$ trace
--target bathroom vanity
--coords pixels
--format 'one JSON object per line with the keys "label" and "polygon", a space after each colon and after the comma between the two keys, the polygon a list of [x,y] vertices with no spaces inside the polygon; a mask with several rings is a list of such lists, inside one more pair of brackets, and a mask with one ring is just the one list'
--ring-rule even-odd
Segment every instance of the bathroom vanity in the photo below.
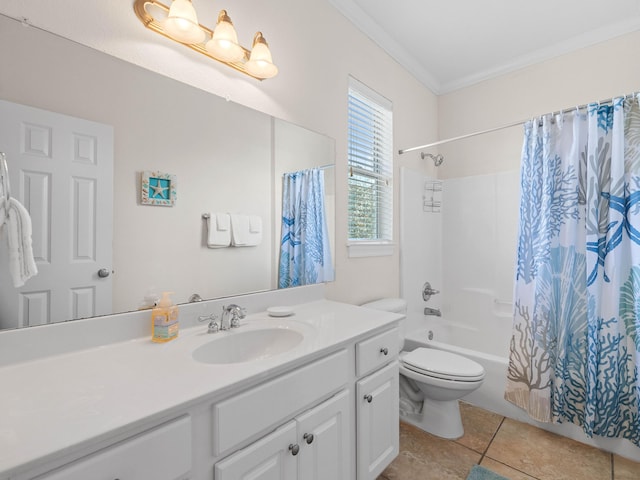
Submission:
{"label": "bathroom vanity", "polygon": [[[166,344],[152,344],[147,335],[83,348],[80,341],[74,349],[14,362],[5,360],[0,370],[0,480],[44,479],[49,480],[147,480],[229,480],[238,478],[363,480],[376,478],[398,453],[398,323],[402,316],[324,300],[315,300],[293,306],[293,316],[272,318],[263,310],[275,300],[272,293],[226,299],[247,306],[248,313],[240,327],[208,335],[207,326],[194,320],[204,310],[219,311],[220,300],[182,307],[180,338]],[[82,337],[93,330],[80,321],[64,326],[54,325],[33,329],[33,341],[24,348],[36,346],[46,336],[55,342],[56,335],[75,327]],[[127,321],[139,329],[148,324],[147,312],[135,312]],[[276,300],[294,303],[295,289]],[[22,343],[29,332],[20,331]]]}

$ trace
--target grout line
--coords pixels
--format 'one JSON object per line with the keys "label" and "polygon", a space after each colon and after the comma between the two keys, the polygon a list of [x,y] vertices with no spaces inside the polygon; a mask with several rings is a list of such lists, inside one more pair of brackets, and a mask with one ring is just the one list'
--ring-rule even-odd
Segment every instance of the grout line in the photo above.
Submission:
{"label": "grout line", "polygon": [[614,458],[613,453],[610,453],[611,474],[611,480],[615,480],[615,475],[614,462]]}
{"label": "grout line", "polygon": [[540,480],[536,477],[513,466],[503,462],[495,459],[491,457],[487,457],[486,454],[497,435],[500,429],[505,421],[507,417],[503,417],[499,425],[481,456],[480,464],[484,458],[489,458],[494,461],[503,465],[515,471],[517,471],[533,479]]}
{"label": "grout line", "polygon": [[495,432],[493,434],[490,440],[481,454],[480,463],[485,458],[486,454],[492,443],[496,437],[505,420],[507,418],[503,416],[502,420],[501,420],[499,425]]}

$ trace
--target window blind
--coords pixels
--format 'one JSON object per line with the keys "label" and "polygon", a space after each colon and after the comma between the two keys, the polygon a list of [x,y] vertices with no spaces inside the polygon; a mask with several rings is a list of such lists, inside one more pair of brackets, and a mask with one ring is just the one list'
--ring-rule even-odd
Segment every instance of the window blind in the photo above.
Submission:
{"label": "window blind", "polygon": [[393,188],[392,119],[391,102],[351,77],[349,86],[348,101],[348,178],[349,192],[348,204],[349,240],[354,241],[391,241],[393,228]]}

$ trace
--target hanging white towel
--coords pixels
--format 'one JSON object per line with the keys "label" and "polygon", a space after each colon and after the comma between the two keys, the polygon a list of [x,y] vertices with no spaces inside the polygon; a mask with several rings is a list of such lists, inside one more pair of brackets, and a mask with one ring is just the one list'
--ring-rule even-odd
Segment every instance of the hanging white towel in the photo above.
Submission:
{"label": "hanging white towel", "polygon": [[218,231],[224,232],[229,231],[230,227],[230,218],[229,214],[223,213],[217,213],[215,214],[216,218],[216,227]]}
{"label": "hanging white towel", "polygon": [[256,246],[260,244],[262,239],[262,220],[260,216],[235,214],[230,214],[232,235],[232,245],[238,247]]}
{"label": "hanging white towel", "polygon": [[249,232],[253,234],[260,233],[262,232],[262,220],[260,216],[252,215],[253,216],[249,216]]}
{"label": "hanging white towel", "polygon": [[262,220],[260,216],[255,215],[251,215],[249,218],[249,232],[247,240],[246,246],[256,246],[260,244],[262,239]]}
{"label": "hanging white towel", "polygon": [[1,226],[6,232],[8,241],[9,253],[9,266],[12,277],[13,283],[16,288],[23,286],[26,281],[38,273],[33,254],[32,245],[32,227],[30,215],[24,206],[18,201],[12,197],[7,200],[4,196],[0,202],[0,219],[2,222]]}
{"label": "hanging white towel", "polygon": [[249,235],[249,217],[245,215],[235,214],[230,214],[231,224],[231,244],[234,246],[246,246],[248,241]]}
{"label": "hanging white towel", "polygon": [[207,221],[207,246],[210,248],[223,248],[231,245],[230,219],[228,214],[224,213],[215,213],[208,216]]}

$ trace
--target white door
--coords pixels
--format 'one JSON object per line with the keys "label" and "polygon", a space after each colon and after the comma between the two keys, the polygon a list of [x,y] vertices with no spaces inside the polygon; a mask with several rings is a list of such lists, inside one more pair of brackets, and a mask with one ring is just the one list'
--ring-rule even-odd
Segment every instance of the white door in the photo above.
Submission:
{"label": "white door", "polygon": [[349,398],[348,391],[343,391],[297,418],[298,424],[298,442],[300,446],[299,459],[299,473],[298,478],[304,480],[350,480],[351,448],[352,443],[349,432]]}
{"label": "white door", "polygon": [[300,447],[296,443],[296,423],[292,421],[277,430],[245,448],[233,454],[215,465],[214,480],[295,480],[297,476],[296,468],[297,462],[297,455]]}
{"label": "white door", "polygon": [[399,453],[399,369],[396,361],[357,382],[357,480],[375,480]]}
{"label": "white door", "polygon": [[111,279],[113,214],[113,127],[106,125],[0,100],[0,150],[6,153],[12,195],[26,207],[31,215],[33,248],[38,274],[27,281],[23,287],[15,289],[8,271],[8,259],[5,233],[0,238],[0,328],[36,325],[111,313],[112,303],[112,283]]}

